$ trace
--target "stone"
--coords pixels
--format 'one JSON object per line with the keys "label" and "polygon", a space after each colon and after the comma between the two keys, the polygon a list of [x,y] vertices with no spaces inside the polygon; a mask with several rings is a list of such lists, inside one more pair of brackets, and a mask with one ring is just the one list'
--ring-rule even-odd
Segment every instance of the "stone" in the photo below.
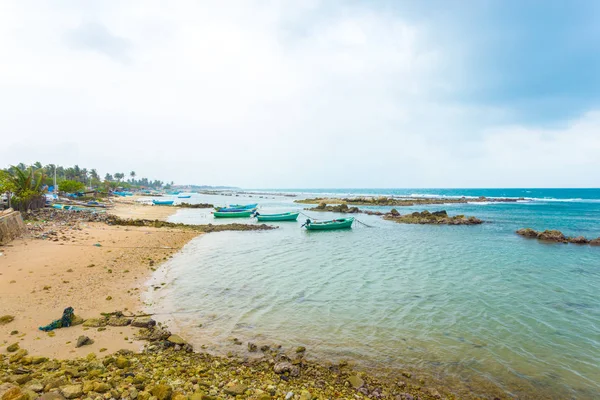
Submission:
{"label": "stone", "polygon": [[293,366],[290,362],[284,361],[285,362],[280,362],[275,364],[274,367],[274,372],[278,374],[282,374],[286,372],[290,372]]}
{"label": "stone", "polygon": [[154,386],[150,392],[151,394],[157,398],[157,400],[170,400],[173,392],[171,387],[167,385],[161,384]]}
{"label": "stone", "polygon": [[1,400],[29,400],[29,396],[18,387],[15,386],[5,391],[1,398]]}
{"label": "stone", "polygon": [[390,214],[395,217],[400,216],[400,213],[394,208],[393,207],[390,211]]}
{"label": "stone", "polygon": [[83,383],[82,388],[82,392],[85,394],[89,393],[89,392],[93,391],[95,382],[87,381]]}
{"label": "stone", "polygon": [[292,397],[294,396],[294,393],[291,391],[289,391],[286,395],[285,400],[289,400],[293,398]]}
{"label": "stone", "polygon": [[256,352],[257,350],[257,345],[251,342],[248,342],[248,351],[251,352]]}
{"label": "stone", "polygon": [[79,336],[77,340],[76,347],[77,348],[81,347],[85,345],[89,345],[93,344],[93,340],[88,337],[89,336],[82,335],[80,336]]}
{"label": "stone", "polygon": [[130,324],[132,320],[130,318],[113,316],[106,322],[110,326],[126,326]]}
{"label": "stone", "polygon": [[241,383],[235,382],[230,382],[225,385],[224,389],[225,393],[236,396],[244,394],[244,393],[248,388],[248,386]]}
{"label": "stone", "polygon": [[93,391],[99,393],[105,393],[111,390],[112,388],[109,384],[102,382],[94,382],[93,387]]}
{"label": "stone", "polygon": [[17,362],[19,361],[28,354],[28,351],[24,349],[19,349],[16,353],[12,354],[9,358],[9,362],[14,363],[12,362]]}
{"label": "stone", "polygon": [[71,326],[75,326],[83,324],[85,321],[83,318],[77,315],[73,315],[73,317],[71,321]]}
{"label": "stone", "polygon": [[586,238],[582,236],[577,236],[579,237],[570,238],[567,240],[571,243],[576,244],[588,244],[589,242]]}
{"label": "stone", "polygon": [[0,325],[5,325],[13,321],[14,321],[15,317],[11,315],[4,315],[0,317]]}
{"label": "stone", "polygon": [[134,319],[131,323],[132,326],[142,328],[150,328],[155,326],[156,325],[156,321],[154,321],[151,317],[147,316],[145,317],[138,317]]}
{"label": "stone", "polygon": [[349,381],[350,385],[356,389],[361,388],[364,384],[364,380],[358,376],[357,375],[353,375],[348,378],[348,383]]}
{"label": "stone", "polygon": [[299,400],[311,400],[312,398],[311,393],[306,390],[302,390]]}
{"label": "stone", "polygon": [[595,246],[600,246],[600,237],[599,237],[595,239],[594,239],[589,242],[590,245]]}
{"label": "stone", "polygon": [[73,385],[69,385],[61,387],[60,390],[61,394],[67,399],[73,399],[79,397],[81,397],[83,393],[82,386],[83,385],[77,384]]}
{"label": "stone", "polygon": [[39,356],[33,356],[32,359],[32,364],[37,365],[35,364],[40,364],[44,362],[48,361],[48,359],[47,357]]}
{"label": "stone", "polygon": [[126,358],[123,356],[119,356],[115,361],[116,366],[120,369],[124,369],[130,366],[130,361]]}
{"label": "stone", "polygon": [[107,325],[107,320],[104,318],[90,318],[92,319],[87,319],[83,324],[84,327],[102,327]]}
{"label": "stone", "polygon": [[15,343],[10,345],[6,348],[7,352],[16,352],[20,347],[18,343]]}
{"label": "stone", "polygon": [[306,350],[307,349],[303,346],[300,346],[296,348],[296,353],[304,353]]}
{"label": "stone", "polygon": [[38,399],[39,400],[65,400],[65,399],[60,393],[56,392],[49,392],[41,395]]}
{"label": "stone", "polygon": [[43,390],[43,385],[39,382],[37,381],[33,381],[27,385],[25,388],[34,392],[42,392]]}
{"label": "stone", "polygon": [[176,335],[170,335],[167,339],[167,341],[176,345],[185,345],[186,343],[180,336]]}
{"label": "stone", "polygon": [[7,382],[0,384],[0,400],[3,396],[5,392],[6,393],[9,390],[16,387],[14,384]]}

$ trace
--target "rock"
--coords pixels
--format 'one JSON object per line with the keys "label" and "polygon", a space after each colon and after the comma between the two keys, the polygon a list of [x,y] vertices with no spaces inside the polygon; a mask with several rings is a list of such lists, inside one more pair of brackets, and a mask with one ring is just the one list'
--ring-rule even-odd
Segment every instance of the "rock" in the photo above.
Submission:
{"label": "rock", "polygon": [[22,385],[32,379],[30,374],[19,374],[19,372],[17,372],[17,374],[11,376],[10,379],[11,381],[20,385]]}
{"label": "rock", "polygon": [[93,391],[99,393],[105,393],[111,390],[112,389],[110,385],[106,383],[102,382],[94,382],[93,387]]}
{"label": "rock", "polygon": [[85,394],[89,393],[89,392],[93,391],[95,382],[87,381],[83,383],[82,388],[82,392]]}
{"label": "rock", "polygon": [[16,352],[20,347],[18,343],[15,343],[10,345],[6,348],[7,352]]}
{"label": "rock", "polygon": [[24,349],[19,349],[18,351],[9,357],[9,362],[11,362],[11,363],[19,361],[28,354],[28,351]]}
{"label": "rock", "polygon": [[167,341],[176,345],[185,345],[186,343],[180,336],[176,335],[170,335],[167,339]]}
{"label": "rock", "polygon": [[34,392],[42,392],[43,390],[43,386],[40,382],[36,381],[33,381],[27,385],[26,389],[30,390]]}
{"label": "rock", "polygon": [[248,342],[248,351],[251,352],[256,352],[257,350],[257,345],[251,342]]}
{"label": "rock", "polygon": [[0,400],[3,396],[5,392],[6,393],[9,390],[16,387],[17,386],[11,383],[6,382],[1,384],[0,385]]}
{"label": "rock", "polygon": [[441,394],[436,390],[438,389],[433,388],[429,388],[428,391],[432,398],[433,397],[435,399],[440,399],[442,398]]}
{"label": "rock", "polygon": [[157,398],[157,400],[170,400],[173,392],[171,387],[167,385],[161,384],[154,386],[150,392],[151,394]]}
{"label": "rock", "polygon": [[45,393],[41,395],[38,399],[39,400],[65,400],[65,399],[60,393],[56,392],[48,392],[50,393]]}
{"label": "rock", "polygon": [[1,398],[1,400],[29,400],[29,396],[18,387],[15,386],[5,391]]}
{"label": "rock", "polygon": [[401,374],[405,377],[410,379],[412,376],[413,375],[409,372],[405,371],[404,370]]}
{"label": "rock", "polygon": [[47,357],[37,356],[33,356],[32,359],[32,364],[37,365],[35,364],[40,364],[44,362],[48,361],[48,359]]}
{"label": "rock", "polygon": [[600,246],[600,237],[599,237],[595,239],[594,239],[589,242],[590,245],[595,246]]}
{"label": "rock", "polygon": [[73,315],[72,321],[71,322],[71,326],[75,326],[83,324],[85,321],[83,318],[77,315]]}
{"label": "rock", "polygon": [[45,384],[44,389],[45,393],[53,389],[66,385],[67,382],[65,377],[61,377],[59,378],[51,379],[41,383]]}
{"label": "rock", "polygon": [[571,243],[576,244],[587,244],[590,242],[586,238],[582,236],[577,236],[579,237],[570,238],[567,240]]}
{"label": "rock", "polygon": [[61,394],[67,399],[73,399],[79,397],[81,397],[83,393],[82,386],[83,385],[77,384],[73,385],[69,385],[61,387],[60,390]]}
{"label": "rock", "polygon": [[396,397],[397,400],[413,400],[415,399],[414,396],[408,393],[403,393],[397,396]]}
{"label": "rock", "polygon": [[306,349],[304,346],[300,346],[298,347],[297,347],[295,351],[297,352],[295,353],[303,353],[307,350]]}
{"label": "rock", "polygon": [[262,345],[260,348],[260,349],[262,352],[266,352],[270,350],[270,346],[266,345]]}
{"label": "rock", "polygon": [[77,348],[81,347],[85,345],[89,345],[93,344],[93,340],[88,337],[89,336],[82,335],[80,336],[79,336],[77,340],[76,347]]}
{"label": "rock", "polygon": [[156,325],[156,321],[154,321],[151,317],[147,316],[145,317],[138,317],[134,319],[131,323],[132,326],[142,328],[150,328],[155,326]]}
{"label": "rock", "polygon": [[224,390],[225,393],[236,396],[239,395],[243,395],[248,388],[248,386],[241,383],[235,382],[230,382],[225,385]]}
{"label": "rock", "polygon": [[119,356],[115,361],[115,365],[120,369],[124,369],[130,366],[130,362],[127,358],[123,356]]}
{"label": "rock", "polygon": [[289,391],[286,395],[285,400],[289,400],[293,398],[292,397],[294,396],[294,393],[291,391]]}
{"label": "rock", "polygon": [[293,366],[290,362],[284,361],[286,362],[280,362],[275,364],[274,367],[274,372],[277,374],[282,374],[286,372],[290,372]]}
{"label": "rock", "polygon": [[172,335],[171,334],[170,331],[155,327],[150,329],[141,329],[138,333],[137,338],[141,340],[145,340],[153,342],[156,341],[165,340]]}
{"label": "rock", "polygon": [[306,390],[302,390],[299,400],[311,400],[312,398],[311,393]]}
{"label": "rock", "polygon": [[108,326],[126,326],[128,325],[133,321],[129,318],[123,317],[111,316],[107,322]]}
{"label": "rock", "polygon": [[15,319],[15,317],[11,315],[4,315],[0,317],[0,326],[3,325],[5,325],[11,322]]}
{"label": "rock", "polygon": [[396,216],[400,216],[400,213],[394,208],[390,210],[390,214],[393,216],[398,217]]}
{"label": "rock", "polygon": [[364,380],[358,376],[357,375],[353,375],[348,378],[348,382],[356,389],[361,388],[364,384]]}
{"label": "rock", "polygon": [[538,235],[538,239],[541,240],[546,241],[557,242],[566,243],[567,241],[566,237],[564,235],[561,231],[555,230],[545,230]]}
{"label": "rock", "polygon": [[107,325],[107,320],[104,318],[90,318],[92,319],[87,319],[83,324],[84,327],[103,327]]}

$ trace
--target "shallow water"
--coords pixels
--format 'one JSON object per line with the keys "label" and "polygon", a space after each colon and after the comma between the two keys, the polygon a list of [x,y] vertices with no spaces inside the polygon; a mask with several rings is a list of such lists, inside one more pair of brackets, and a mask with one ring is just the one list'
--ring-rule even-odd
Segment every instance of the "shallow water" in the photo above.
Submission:
{"label": "shallow water", "polygon": [[[600,247],[540,243],[513,234],[517,228],[559,229],[568,234],[600,237],[600,192],[552,193],[530,203],[472,204],[399,208],[400,212],[447,209],[450,214],[474,215],[490,223],[477,226],[428,226],[395,224],[374,216],[357,216],[372,228],[358,225],[347,231],[308,232],[300,228],[303,217],[296,223],[278,223],[278,230],[266,232],[224,232],[197,237],[166,265],[158,279],[169,284],[157,293],[152,308],[159,312],[174,312],[172,319],[197,344],[205,344],[214,349],[227,349],[231,335],[259,343],[272,341],[289,346],[305,345],[313,357],[328,359],[353,359],[366,368],[393,368],[415,370],[434,378],[487,388],[488,384],[521,398],[597,398],[600,391]],[[194,196],[193,202],[260,202],[263,213],[303,209],[290,198],[278,197],[268,199]],[[209,210],[183,209],[170,219],[174,222],[197,223],[226,223],[231,221],[212,220]],[[452,195],[495,196],[466,190]],[[337,214],[305,212],[317,218],[331,218]],[[501,194],[497,196],[526,197],[521,194]],[[408,194],[423,194],[410,189]]]}

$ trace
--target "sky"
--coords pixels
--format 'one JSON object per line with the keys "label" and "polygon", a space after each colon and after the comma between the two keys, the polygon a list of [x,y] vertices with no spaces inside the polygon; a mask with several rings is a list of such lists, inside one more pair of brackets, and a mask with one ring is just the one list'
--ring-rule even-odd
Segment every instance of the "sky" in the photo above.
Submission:
{"label": "sky", "polygon": [[600,1],[504,0],[355,1],[317,0],[291,1],[243,0],[238,1],[64,0],[47,1],[3,0],[0,4],[0,167],[23,162],[96,168],[101,174],[135,170],[138,176],[184,184],[229,185],[248,188],[414,187],[600,187]]}

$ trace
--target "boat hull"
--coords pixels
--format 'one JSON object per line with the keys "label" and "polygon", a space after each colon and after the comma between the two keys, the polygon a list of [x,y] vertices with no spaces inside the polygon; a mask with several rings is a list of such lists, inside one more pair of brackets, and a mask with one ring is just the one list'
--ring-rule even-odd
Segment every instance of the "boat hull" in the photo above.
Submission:
{"label": "boat hull", "polygon": [[172,200],[166,201],[159,201],[153,200],[153,204],[156,205],[173,205],[174,200],[173,202]]}
{"label": "boat hull", "polygon": [[245,218],[249,217],[254,213],[251,211],[247,211],[227,212],[221,212],[217,211],[213,213],[213,214],[215,218]]}
{"label": "boat hull", "polygon": [[257,220],[260,221],[296,221],[298,217],[299,213],[281,213],[283,214],[257,215]]}
{"label": "boat hull", "polygon": [[354,218],[344,218],[330,221],[326,221],[318,223],[312,223],[305,225],[306,229],[311,231],[324,230],[329,230],[346,229],[351,228],[353,221],[354,223]]}

